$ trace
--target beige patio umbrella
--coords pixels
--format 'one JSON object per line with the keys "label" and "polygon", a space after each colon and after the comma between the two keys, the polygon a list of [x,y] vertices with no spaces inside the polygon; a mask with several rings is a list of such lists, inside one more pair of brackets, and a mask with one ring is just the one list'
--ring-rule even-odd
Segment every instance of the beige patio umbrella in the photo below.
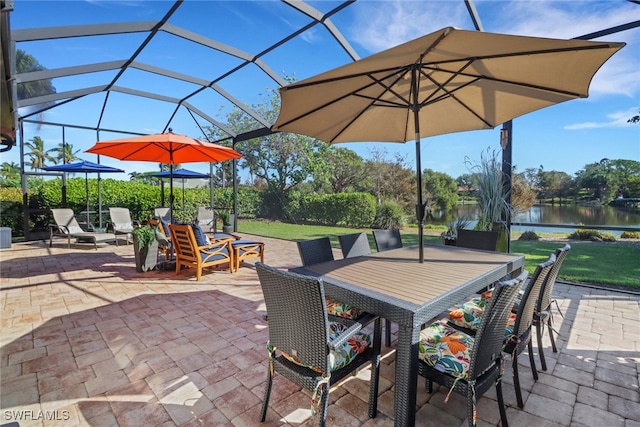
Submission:
{"label": "beige patio umbrella", "polygon": [[281,88],[281,108],[279,116],[272,129],[307,135],[330,143],[375,141],[394,142],[416,141],[417,195],[417,217],[419,225],[420,262],[423,262],[423,237],[424,209],[422,193],[420,138],[468,130],[489,129],[526,113],[576,98],[587,98],[590,81],[596,72],[625,43],[615,43],[539,38],[461,30],[448,27],[422,37],[368,57]]}

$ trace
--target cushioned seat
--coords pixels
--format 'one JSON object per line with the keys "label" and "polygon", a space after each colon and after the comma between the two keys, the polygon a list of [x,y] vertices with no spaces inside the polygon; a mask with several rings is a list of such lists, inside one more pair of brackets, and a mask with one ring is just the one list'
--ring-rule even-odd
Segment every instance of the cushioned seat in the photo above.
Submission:
{"label": "cushioned seat", "polygon": [[252,258],[258,258],[260,262],[264,262],[264,242],[241,239],[237,240],[232,240],[231,245],[233,253],[234,271],[238,270],[242,261]]}
{"label": "cushioned seat", "polygon": [[[334,348],[330,349],[329,356],[329,370],[333,372],[343,368],[353,361],[357,356],[367,350],[371,344],[371,336],[363,332],[358,332],[354,335]],[[329,322],[328,332],[330,341],[334,341],[347,331],[348,327],[343,324],[335,322]],[[323,372],[319,368],[304,365],[299,359],[283,351],[282,355],[289,360],[301,366],[312,369],[317,372]]]}

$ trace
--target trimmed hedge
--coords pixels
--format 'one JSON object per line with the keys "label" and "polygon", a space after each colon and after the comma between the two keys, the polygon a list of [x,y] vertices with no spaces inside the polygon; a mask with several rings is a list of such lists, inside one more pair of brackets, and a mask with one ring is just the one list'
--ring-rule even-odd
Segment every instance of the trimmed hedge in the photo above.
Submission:
{"label": "trimmed hedge", "polygon": [[301,220],[307,221],[318,224],[329,225],[338,225],[359,228],[364,228],[371,227],[376,214],[376,202],[374,196],[368,193],[339,193],[337,194],[313,195],[308,195],[295,200],[296,206],[290,208],[290,211],[295,212],[294,216]]}

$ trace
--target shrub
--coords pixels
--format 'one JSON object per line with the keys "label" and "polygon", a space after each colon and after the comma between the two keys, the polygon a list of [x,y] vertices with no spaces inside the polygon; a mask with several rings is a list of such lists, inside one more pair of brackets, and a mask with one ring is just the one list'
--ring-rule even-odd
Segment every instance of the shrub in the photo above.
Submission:
{"label": "shrub", "polygon": [[402,228],[405,222],[404,219],[404,213],[400,205],[394,202],[384,202],[377,207],[376,214],[373,225],[373,228],[381,229]]}
{"label": "shrub", "polygon": [[365,193],[338,193],[336,194],[312,195],[297,194],[296,198],[291,200],[291,212],[295,213],[296,219],[321,224],[338,225],[362,228],[371,226],[375,216],[376,210],[375,198],[371,194]]}
{"label": "shrub", "polygon": [[522,233],[518,240],[525,241],[537,241],[541,238],[534,232],[535,231],[529,230]]}
{"label": "shrub", "polygon": [[620,238],[623,239],[640,239],[640,232],[630,231],[625,231],[621,233]]}
{"label": "shrub", "polygon": [[602,239],[602,235],[600,231],[596,230],[588,229],[579,229],[572,233],[568,237],[569,239],[580,240],[594,240]]}
{"label": "shrub", "polygon": [[602,236],[602,240],[606,242],[614,242],[616,241],[616,237],[613,234],[609,233],[603,233]]}

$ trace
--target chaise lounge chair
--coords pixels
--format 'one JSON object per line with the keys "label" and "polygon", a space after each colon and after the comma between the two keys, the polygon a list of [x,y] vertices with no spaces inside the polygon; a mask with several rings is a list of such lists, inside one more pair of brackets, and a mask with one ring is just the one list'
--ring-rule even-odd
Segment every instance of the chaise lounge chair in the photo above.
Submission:
{"label": "chaise lounge chair", "polygon": [[68,248],[70,248],[71,238],[75,238],[77,243],[93,243],[97,251],[97,243],[114,242],[118,244],[117,240],[114,234],[108,233],[104,233],[86,232],[82,230],[76,219],[72,210],[63,208],[64,209],[51,209],[55,223],[50,225],[50,247],[52,247],[53,236],[67,237],[68,243]]}
{"label": "chaise lounge chair", "polygon": [[216,220],[214,211],[210,208],[206,207],[198,207],[197,218],[197,222],[204,231],[214,233],[216,232]]}
{"label": "chaise lounge chair", "polygon": [[132,233],[135,225],[131,218],[129,208],[113,207],[109,207],[111,223],[113,230],[116,239],[119,234],[124,234],[128,245],[132,238]]}

